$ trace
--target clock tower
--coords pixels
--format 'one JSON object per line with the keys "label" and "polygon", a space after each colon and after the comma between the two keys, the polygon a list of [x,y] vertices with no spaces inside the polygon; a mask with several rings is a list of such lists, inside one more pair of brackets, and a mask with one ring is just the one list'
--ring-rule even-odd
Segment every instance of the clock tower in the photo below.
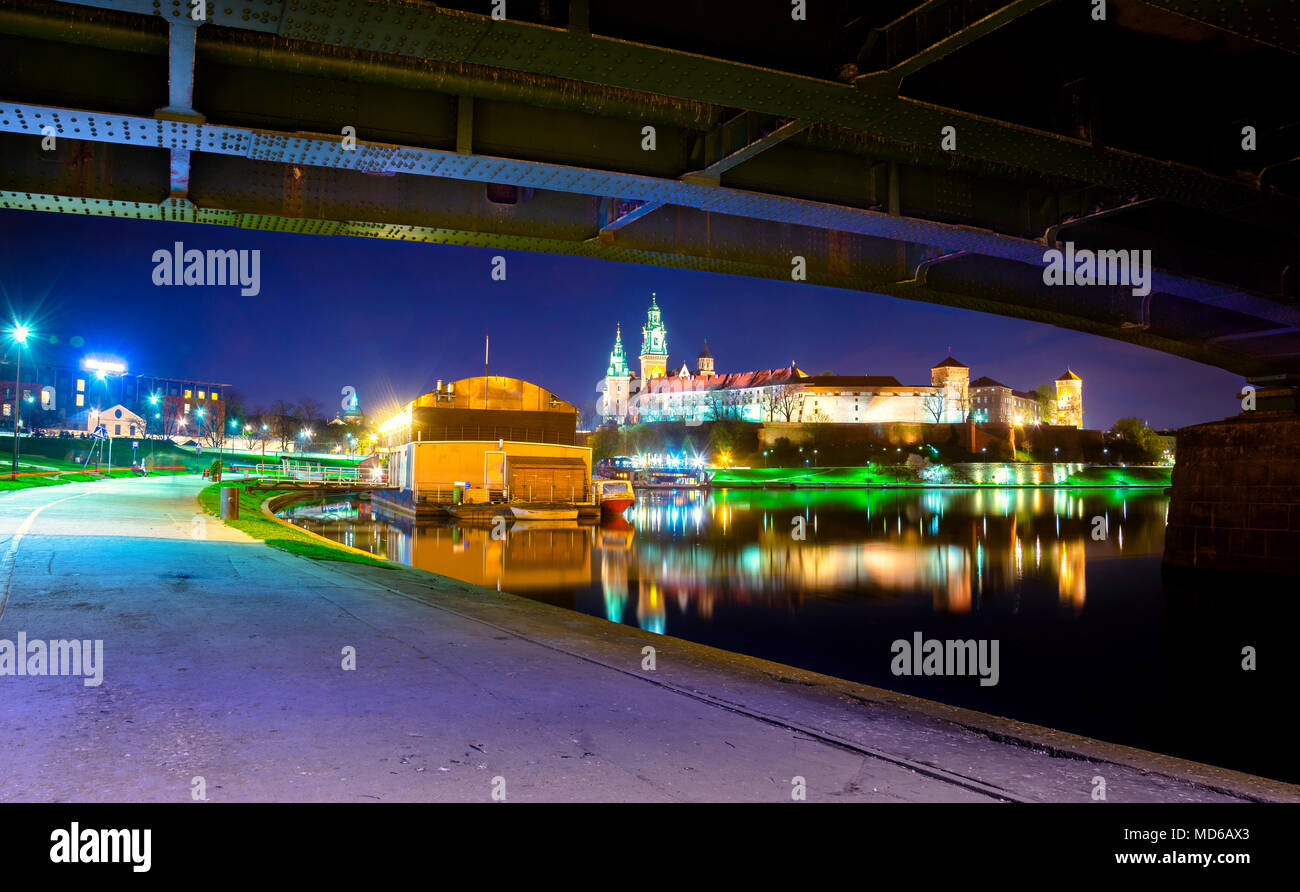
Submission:
{"label": "clock tower", "polygon": [[667,359],[666,331],[661,318],[661,312],[654,293],[652,293],[652,302],[647,315],[647,321],[642,330],[643,337],[640,358],[642,381],[666,375]]}

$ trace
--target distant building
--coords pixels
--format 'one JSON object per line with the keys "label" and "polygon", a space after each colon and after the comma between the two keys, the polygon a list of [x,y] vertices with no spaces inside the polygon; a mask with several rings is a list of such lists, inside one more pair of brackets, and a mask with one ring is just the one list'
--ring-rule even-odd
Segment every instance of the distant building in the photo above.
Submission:
{"label": "distant building", "polygon": [[68,428],[75,430],[93,433],[98,426],[103,426],[110,437],[136,437],[143,436],[147,428],[145,419],[119,403],[104,410],[88,409],[76,414],[69,419]]}
{"label": "distant building", "polygon": [[12,426],[16,404],[21,405],[21,428],[85,429],[82,420],[90,410],[124,409],[142,420],[147,434],[198,435],[224,423],[227,384],[191,378],[130,374],[123,360],[94,353],[77,358],[66,346],[43,343],[33,338],[23,354],[21,387],[12,379],[15,366],[12,355],[0,365],[0,422]]}
{"label": "distant building", "polygon": [[616,326],[616,338],[604,378],[597,383],[597,416],[606,423],[624,424],[657,421],[700,422],[723,418],[760,422],[893,423],[958,423],[966,420],[1025,425],[1048,423],[1082,427],[1082,380],[1070,370],[1055,382],[1056,394],[1050,404],[1035,393],[1015,390],[986,376],[970,381],[970,368],[950,356],[932,367],[929,385],[904,385],[896,377],[879,375],[809,375],[793,363],[785,368],[718,374],[707,341],[697,357],[694,369],[684,362],[676,371],[668,372],[667,335],[656,296],[652,295],[642,340],[640,376],[628,366],[621,337],[621,326]]}

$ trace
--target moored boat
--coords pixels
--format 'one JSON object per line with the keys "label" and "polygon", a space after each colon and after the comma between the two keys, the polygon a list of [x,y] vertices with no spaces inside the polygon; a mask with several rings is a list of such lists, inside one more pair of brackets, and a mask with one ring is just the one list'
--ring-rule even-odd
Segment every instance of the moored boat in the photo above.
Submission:
{"label": "moored boat", "polygon": [[548,521],[555,520],[577,520],[579,510],[575,507],[553,506],[521,506],[511,505],[510,510],[514,517],[520,520]]}
{"label": "moored boat", "polygon": [[593,480],[596,501],[600,504],[602,517],[609,518],[621,516],[636,500],[630,483],[626,480]]}

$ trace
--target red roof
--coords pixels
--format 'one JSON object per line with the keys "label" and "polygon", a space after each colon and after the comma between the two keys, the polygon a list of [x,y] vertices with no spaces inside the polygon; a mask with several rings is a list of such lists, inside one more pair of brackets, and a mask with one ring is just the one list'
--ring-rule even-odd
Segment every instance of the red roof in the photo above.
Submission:
{"label": "red roof", "polygon": [[737,373],[706,375],[697,375],[687,378],[674,374],[653,378],[646,381],[644,392],[657,393],[676,393],[714,391],[772,386],[807,380],[807,376],[800,370],[793,367],[789,368]]}

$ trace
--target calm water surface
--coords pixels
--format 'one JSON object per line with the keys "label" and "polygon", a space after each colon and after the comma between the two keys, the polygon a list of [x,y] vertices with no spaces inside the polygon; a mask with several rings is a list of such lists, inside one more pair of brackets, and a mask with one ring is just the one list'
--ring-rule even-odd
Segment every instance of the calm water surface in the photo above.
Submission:
{"label": "calm water surface", "polygon": [[[600,526],[514,523],[505,542],[492,540],[488,524],[419,523],[378,513],[361,499],[297,505],[283,515],[330,538],[416,567],[642,628],[885,688],[1118,742],[1288,780],[1300,780],[1286,746],[1292,690],[1267,681],[1285,673],[1241,670],[1241,648],[1250,644],[1275,669],[1294,665],[1289,630],[1298,613],[1287,591],[1167,589],[1160,568],[1168,499],[1157,489],[982,489],[978,490],[744,490],[641,492],[625,519]],[[902,677],[891,674],[892,642],[919,632],[926,638],[999,640],[1000,683],[983,688],[975,677]]]}

